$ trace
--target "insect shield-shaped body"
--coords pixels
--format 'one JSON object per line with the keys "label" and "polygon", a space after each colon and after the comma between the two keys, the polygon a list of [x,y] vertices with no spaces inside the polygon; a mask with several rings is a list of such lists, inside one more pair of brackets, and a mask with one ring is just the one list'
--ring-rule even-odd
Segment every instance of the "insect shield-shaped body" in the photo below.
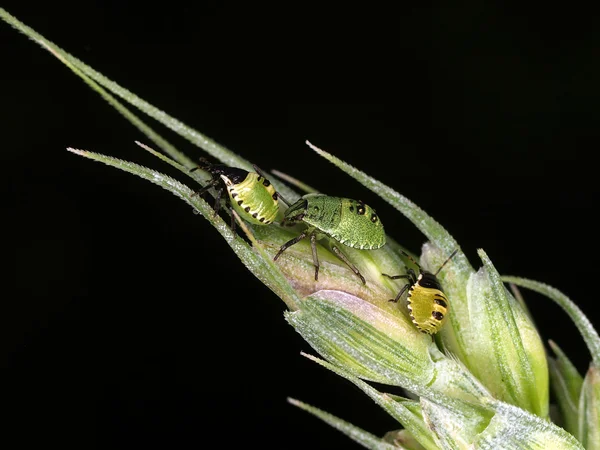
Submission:
{"label": "insect shield-shaped body", "polygon": [[[317,253],[316,240],[326,236],[333,240],[350,247],[360,249],[376,249],[385,245],[385,235],[383,227],[374,209],[360,201],[345,198],[333,197],[321,194],[306,194],[285,211],[282,224],[305,223],[308,227],[300,235],[284,244],[273,259],[276,260],[286,249],[307,237],[310,237],[315,273],[315,280],[318,280],[319,264]],[[337,246],[332,245],[332,250],[361,280],[365,285],[366,281],[359,270],[353,265]]]}
{"label": "insect shield-shaped body", "polygon": [[[272,223],[276,218],[279,210],[278,195],[270,181],[261,173],[250,172],[242,169],[230,167],[222,164],[212,164],[202,158],[200,168],[212,174],[212,179],[201,189],[194,194],[197,195],[202,194],[211,188],[215,188],[216,192],[214,209],[216,214],[220,207],[220,201],[225,191],[227,194],[227,204],[233,209],[245,220],[256,225],[267,225]],[[235,222],[232,214],[232,229],[235,229]],[[254,166],[258,172],[258,168]]]}
{"label": "insect shield-shaped body", "polygon": [[409,269],[405,275],[400,275],[392,276],[385,274],[381,274],[392,279],[407,279],[408,283],[401,289],[395,298],[389,301],[397,302],[404,292],[408,289],[407,300],[407,304],[411,319],[414,324],[421,332],[432,335],[438,332],[445,322],[449,307],[449,303],[447,298],[442,289],[437,277],[442,268],[455,256],[458,250],[455,250],[438,269],[435,274],[422,269],[420,265],[404,252],[401,252],[410,259],[419,269],[419,275],[417,276],[413,269]]}

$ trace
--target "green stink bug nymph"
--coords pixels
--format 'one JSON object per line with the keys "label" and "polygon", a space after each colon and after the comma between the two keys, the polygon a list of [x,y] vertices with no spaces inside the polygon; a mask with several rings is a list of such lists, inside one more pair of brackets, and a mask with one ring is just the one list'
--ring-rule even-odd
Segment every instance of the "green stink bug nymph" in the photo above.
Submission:
{"label": "green stink bug nymph", "polygon": [[408,289],[407,300],[407,304],[411,319],[414,324],[421,332],[432,335],[438,332],[444,324],[449,308],[449,303],[447,298],[442,289],[437,277],[442,268],[454,257],[458,250],[457,248],[438,269],[435,273],[431,273],[422,269],[420,265],[409,255],[402,251],[419,269],[419,274],[417,277],[413,269],[408,269],[407,274],[391,276],[383,273],[382,275],[392,279],[407,279],[408,283],[401,289],[395,298],[389,301],[397,302],[404,292]]}
{"label": "green stink bug nymph", "polygon": [[[199,196],[211,188],[215,188],[216,194],[214,208],[216,214],[220,207],[220,201],[224,192],[228,195],[227,202],[230,208],[234,209],[240,217],[255,225],[269,225],[276,219],[279,209],[278,201],[279,195],[271,183],[260,171],[257,166],[253,166],[257,172],[251,172],[221,164],[212,164],[203,158],[199,167],[211,174],[212,178],[207,185],[194,194]],[[235,222],[232,214],[232,229],[235,229]],[[194,167],[191,171],[198,169]]]}
{"label": "green stink bug nymph", "polygon": [[[307,194],[302,197],[284,212],[284,219],[282,223],[293,224],[301,222],[309,226],[300,235],[282,245],[273,260],[277,260],[286,249],[307,237],[310,238],[313,260],[315,268],[315,280],[318,280],[319,264],[317,253],[316,241],[325,236],[349,247],[360,249],[376,249],[385,246],[385,235],[383,227],[374,209],[360,201],[345,198],[333,197],[321,194]],[[336,246],[332,245],[333,252],[366,284],[365,279],[360,272]]]}

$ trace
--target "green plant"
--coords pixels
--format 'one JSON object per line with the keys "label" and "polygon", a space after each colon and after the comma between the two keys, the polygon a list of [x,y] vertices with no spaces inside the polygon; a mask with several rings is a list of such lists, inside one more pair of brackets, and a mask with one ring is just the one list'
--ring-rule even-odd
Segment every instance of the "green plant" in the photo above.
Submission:
{"label": "green plant", "polygon": [[[387,246],[369,252],[349,248],[346,255],[367,279],[366,287],[327,248],[318,247],[323,264],[319,281],[315,282],[311,250],[307,242],[298,243],[276,262],[272,261],[278,249],[295,234],[276,226],[263,227],[237,221],[247,240],[235,234],[226,222],[212,213],[212,207],[193,193],[195,189],[154,170],[136,164],[84,150],[70,149],[73,153],[116,167],[164,187],[193,207],[211,223],[251,272],[277,294],[287,305],[286,319],[322,357],[305,356],[355,384],[405,428],[380,438],[295,399],[291,403],[314,414],[368,448],[600,448],[597,381],[600,358],[600,338],[580,310],[560,292],[540,283],[513,277],[501,277],[483,250],[478,252],[484,266],[475,270],[447,231],[407,198],[325,151],[312,146],[315,151],[380,196],[412,221],[430,241],[423,248],[419,264],[434,272],[456,248],[457,254],[438,276],[450,303],[448,320],[434,340],[416,330],[405,308],[387,301],[397,293],[399,286],[381,273],[407,273],[401,247],[389,237]],[[57,57],[148,137],[164,154],[145,148],[195,182],[205,185],[211,174],[200,171],[189,172],[197,164],[161,137],[119,101],[118,97],[169,127],[223,163],[252,171],[252,164],[142,100],[82,63],[0,9],[0,16]],[[592,364],[584,380],[556,344],[550,343],[557,357],[548,359],[538,332],[521,303],[504,287],[504,281],[539,291],[560,304],[579,327],[592,355]],[[549,421],[549,376],[561,409],[564,429]],[[276,189],[293,202],[301,194],[274,177]],[[369,382],[405,388],[406,397],[389,394],[374,388]]]}

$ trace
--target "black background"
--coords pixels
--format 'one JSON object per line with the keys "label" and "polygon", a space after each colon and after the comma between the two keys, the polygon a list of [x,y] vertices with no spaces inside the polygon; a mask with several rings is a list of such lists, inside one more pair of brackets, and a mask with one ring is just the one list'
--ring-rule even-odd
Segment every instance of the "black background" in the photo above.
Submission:
{"label": "black background", "polygon": [[[484,248],[500,272],[544,281],[567,293],[595,321],[599,244],[597,238],[597,167],[600,34],[594,31],[594,15],[572,11],[464,3],[458,8],[342,9],[328,15],[319,5],[299,4],[285,8],[215,2],[136,4],[123,2],[41,3],[35,7],[3,2],[7,9],[28,25],[144,99],[266,169],[280,168],[327,193],[363,199],[377,208],[389,234],[416,252],[425,239],[401,214],[305,147],[306,139],[357,166],[415,201],[449,230],[478,268],[476,248]],[[172,174],[169,168],[134,145],[143,136],[47,52],[1,22],[0,30],[2,89],[1,108],[4,227],[6,275],[0,313],[1,372],[8,375],[2,400],[23,443],[40,438],[48,443],[109,448],[149,447],[200,448],[209,437],[223,447],[255,445],[267,448],[357,448],[341,434],[286,403],[287,395],[314,404],[380,436],[397,425],[354,387],[298,355],[310,349],[283,319],[284,304],[245,269],[208,223],[168,192],[137,178],[65,152],[68,145],[132,160]],[[573,325],[559,308],[543,297],[524,292],[544,339],[554,338],[584,373],[590,358]],[[183,151],[196,158],[203,153],[182,139],[150,122]]]}

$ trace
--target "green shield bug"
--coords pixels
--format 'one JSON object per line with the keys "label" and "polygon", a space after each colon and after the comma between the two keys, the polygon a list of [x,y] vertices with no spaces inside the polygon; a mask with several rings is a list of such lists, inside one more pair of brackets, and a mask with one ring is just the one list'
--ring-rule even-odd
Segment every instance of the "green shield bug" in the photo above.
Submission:
{"label": "green shield bug", "polygon": [[407,300],[407,304],[411,319],[414,324],[421,332],[432,335],[438,332],[444,324],[449,307],[449,303],[447,298],[442,289],[437,277],[442,268],[454,257],[458,250],[457,248],[438,269],[435,273],[431,273],[422,269],[420,265],[407,253],[401,252],[406,256],[418,267],[419,271],[418,277],[413,269],[408,269],[407,274],[391,276],[386,274],[381,274],[391,279],[407,279],[408,283],[404,285],[395,298],[389,301],[397,302],[404,292],[408,289]]}
{"label": "green shield bug", "polygon": [[[194,171],[200,168],[210,173],[213,177],[207,184],[193,195],[200,195],[211,188],[215,188],[216,194],[214,208],[216,215],[220,206],[220,202],[224,192],[228,193],[226,201],[230,207],[238,213],[240,217],[252,224],[259,225],[269,225],[275,220],[279,211],[278,200],[280,196],[273,186],[256,165],[253,166],[257,172],[249,172],[243,169],[231,167],[223,164],[213,164],[202,158],[199,166],[190,170]],[[235,229],[235,221],[232,214],[232,229]],[[285,199],[281,198],[286,204]]]}
{"label": "green shield bug", "polygon": [[[360,201],[346,198],[334,197],[321,194],[307,194],[302,197],[285,211],[282,224],[305,223],[308,227],[300,235],[282,245],[273,260],[277,260],[286,249],[307,237],[310,238],[312,252],[315,269],[315,280],[318,280],[319,264],[317,253],[316,240],[326,236],[340,243],[353,248],[362,249],[376,249],[385,246],[385,235],[383,227],[374,209]],[[363,284],[367,283],[360,272],[348,259],[337,246],[333,245],[332,250],[361,280]]]}

